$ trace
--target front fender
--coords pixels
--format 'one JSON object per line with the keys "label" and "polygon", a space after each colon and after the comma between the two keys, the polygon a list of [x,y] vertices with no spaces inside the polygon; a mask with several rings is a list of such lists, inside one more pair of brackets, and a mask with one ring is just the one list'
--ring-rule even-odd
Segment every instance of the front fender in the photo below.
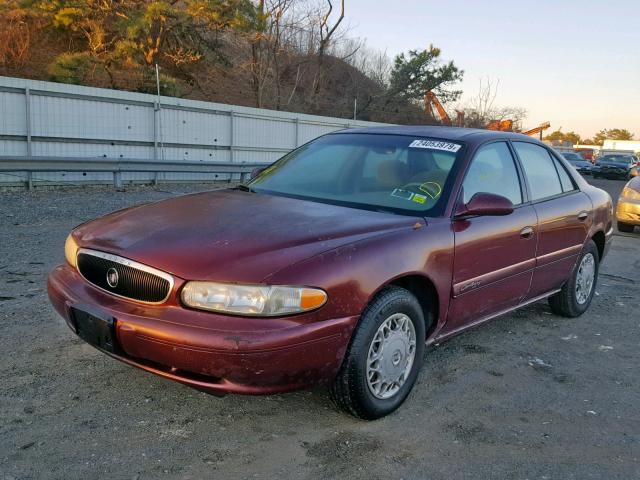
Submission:
{"label": "front fender", "polygon": [[435,287],[438,295],[439,327],[444,321],[448,309],[452,277],[454,237],[449,219],[436,219],[418,223],[415,227],[378,235],[327,251],[278,271],[264,279],[264,283],[308,285],[322,288],[328,293],[328,302],[322,309],[323,316],[348,316],[359,315],[380,289],[398,278],[409,275],[420,275],[429,279]]}

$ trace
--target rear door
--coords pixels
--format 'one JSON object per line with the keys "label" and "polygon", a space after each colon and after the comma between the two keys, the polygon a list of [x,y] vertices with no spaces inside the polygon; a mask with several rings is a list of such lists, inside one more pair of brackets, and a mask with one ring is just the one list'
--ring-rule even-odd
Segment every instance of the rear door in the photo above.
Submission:
{"label": "rear door", "polygon": [[463,182],[460,201],[467,203],[475,193],[483,192],[501,195],[511,200],[515,207],[513,214],[502,216],[481,216],[453,220],[455,243],[452,296],[446,329],[447,333],[461,329],[490,315],[517,305],[528,293],[535,261],[537,219],[533,206],[526,204],[521,175],[507,142],[494,142],[480,147],[471,162]]}
{"label": "rear door", "polygon": [[528,298],[532,298],[561,287],[569,277],[585,241],[592,221],[592,206],[589,197],[579,190],[563,164],[546,148],[536,144],[525,142],[512,142],[526,177],[530,198],[538,217],[538,239],[536,253],[536,265]]}

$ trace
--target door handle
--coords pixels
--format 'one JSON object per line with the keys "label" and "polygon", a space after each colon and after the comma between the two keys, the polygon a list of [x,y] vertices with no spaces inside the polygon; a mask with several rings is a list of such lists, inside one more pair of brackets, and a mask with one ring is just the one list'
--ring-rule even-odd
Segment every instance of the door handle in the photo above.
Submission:
{"label": "door handle", "polygon": [[520,236],[523,238],[527,239],[531,238],[534,232],[534,230],[531,226],[527,226],[520,231]]}
{"label": "door handle", "polygon": [[577,220],[583,221],[587,219],[588,217],[588,212],[584,211],[580,212],[577,217],[579,219]]}

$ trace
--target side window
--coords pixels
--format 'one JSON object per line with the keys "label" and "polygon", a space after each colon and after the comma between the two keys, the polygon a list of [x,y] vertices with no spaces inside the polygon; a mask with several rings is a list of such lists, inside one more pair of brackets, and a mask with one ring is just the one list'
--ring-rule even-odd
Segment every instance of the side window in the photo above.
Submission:
{"label": "side window", "polygon": [[483,192],[501,195],[509,199],[515,205],[522,203],[522,195],[520,183],[513,157],[505,142],[495,142],[480,148],[472,160],[463,183],[463,200],[466,204],[475,193]]}
{"label": "side window", "polygon": [[561,183],[563,191],[567,192],[575,190],[575,186],[564,166],[556,158],[552,158],[556,167]]}
{"label": "side window", "polygon": [[563,193],[563,189],[561,185],[560,179],[552,158],[545,148],[530,143],[518,142],[512,142],[520,159],[531,189],[531,200],[537,200]]}

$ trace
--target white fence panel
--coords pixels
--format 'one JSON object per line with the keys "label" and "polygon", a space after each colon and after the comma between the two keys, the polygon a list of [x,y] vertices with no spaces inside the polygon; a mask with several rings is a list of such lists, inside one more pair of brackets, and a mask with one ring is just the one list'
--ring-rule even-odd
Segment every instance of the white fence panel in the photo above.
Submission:
{"label": "white fence panel", "polygon": [[148,141],[153,136],[152,109],[147,107],[81,99],[39,95],[31,95],[32,136],[57,137],[79,139],[92,139],[130,141]]}
{"label": "white fence panel", "polygon": [[161,110],[161,133],[159,139],[166,143],[184,143],[198,145],[206,145],[215,146],[221,145],[229,146],[231,138],[230,118],[228,114],[207,113],[202,111],[191,111],[180,109],[165,109]]}
{"label": "white fence panel", "polygon": [[24,93],[4,92],[0,91],[0,132],[4,135],[17,135],[24,136],[27,134],[26,127],[26,106]]}
{"label": "white fence panel", "polygon": [[21,157],[27,155],[26,143],[21,140],[0,140],[0,156],[10,156]]}
{"label": "white fence panel", "polygon": [[286,118],[281,119],[267,118],[257,118],[242,116],[235,116],[234,131],[237,132],[235,138],[236,145],[254,147],[279,148],[284,148],[293,149],[296,145],[296,124],[292,119]]}
{"label": "white fence panel", "polygon": [[[46,181],[56,183],[107,182],[111,179],[126,182],[145,182],[159,180],[214,180],[239,178],[240,173],[228,173],[234,171],[247,173],[253,164],[269,164],[291,150],[321,135],[345,128],[381,125],[374,123],[277,111],[151,95],[5,77],[0,77],[0,184],[14,183],[27,178],[29,182]],[[158,172],[112,171],[64,172],[64,162],[72,162],[81,158],[87,165],[104,159],[124,163],[134,160],[144,160],[158,166]],[[60,171],[34,171],[27,173],[16,170],[16,161],[29,165],[43,160],[60,166]],[[208,163],[248,165],[234,170],[211,166],[227,173],[216,173],[207,168]],[[167,168],[168,162],[173,165],[174,172]],[[13,173],[7,173],[11,162]],[[193,171],[194,163],[200,171]],[[6,166],[2,174],[3,161]]]}

